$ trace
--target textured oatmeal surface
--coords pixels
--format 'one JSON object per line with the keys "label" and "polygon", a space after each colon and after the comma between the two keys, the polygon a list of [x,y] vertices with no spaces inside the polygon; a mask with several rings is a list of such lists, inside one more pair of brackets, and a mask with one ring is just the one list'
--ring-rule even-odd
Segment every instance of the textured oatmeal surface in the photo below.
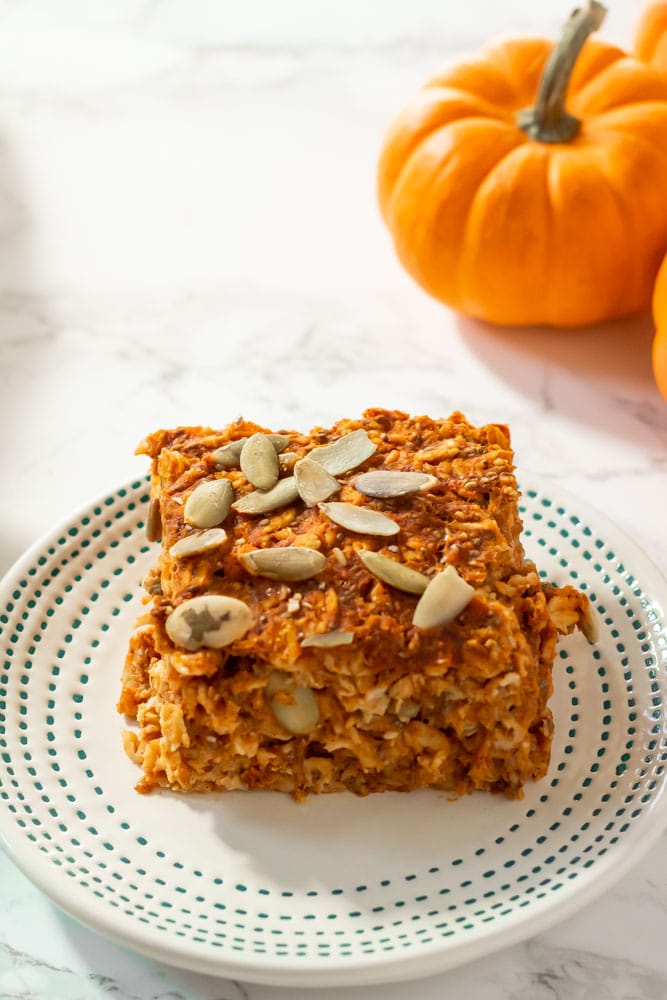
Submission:
{"label": "textured oatmeal surface", "polygon": [[[586,617],[586,598],[573,589],[545,587],[524,555],[509,430],[504,425],[471,426],[459,412],[442,421],[372,408],[359,418],[305,434],[291,430],[280,477],[289,477],[293,462],[353,431],[364,429],[377,450],[357,467],[336,476],[341,490],[333,499],[381,512],[394,520],[400,529],[392,538],[355,533],[335,524],[319,506],[308,507],[299,499],[262,515],[246,516],[232,508],[223,521],[225,540],[209,551],[186,557],[170,556],[170,547],[194,531],[184,520],[184,506],[195,487],[207,480],[228,478],[237,500],[254,489],[240,468],[221,469],[214,454],[225,443],[268,430],[241,420],[220,431],[198,427],[158,431],[144,440],[138,450],[151,457],[153,511],[163,539],[159,559],[146,580],[147,606],[132,638],[123,673],[119,710],[138,724],[125,735],[125,749],[142,768],[140,792],[160,786],[179,790],[276,789],[302,797],[309,793],[348,790],[358,794],[432,786],[459,794],[479,788],[519,796],[526,779],[543,777],[549,762],[552,728],[548,699],[558,630],[570,631]],[[357,554],[359,549],[374,550],[431,578],[452,565],[475,593],[452,623],[428,629],[414,627],[412,620],[418,597],[383,583],[366,568]],[[251,609],[251,625],[244,635],[222,648],[183,649],[170,639],[165,624],[175,608],[194,597],[212,593],[237,598]],[[299,583],[269,579],[249,573],[239,557],[255,549],[304,545],[326,557],[323,571]],[[354,488],[359,474],[378,469],[429,473],[438,481],[426,490],[397,498],[371,499]],[[282,710],[306,697],[307,731],[287,730]],[[308,636],[334,631],[352,634],[349,644],[328,648],[301,645]]]}

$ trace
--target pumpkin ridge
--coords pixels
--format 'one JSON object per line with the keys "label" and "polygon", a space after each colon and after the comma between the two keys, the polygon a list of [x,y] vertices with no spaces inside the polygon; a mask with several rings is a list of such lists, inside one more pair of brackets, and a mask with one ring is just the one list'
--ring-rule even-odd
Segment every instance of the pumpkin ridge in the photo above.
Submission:
{"label": "pumpkin ridge", "polygon": [[[407,121],[404,126],[412,131],[409,138],[402,146],[390,133],[385,152],[379,164],[379,200],[383,216],[386,218],[393,191],[399,182],[403,171],[413,156],[418,153],[422,145],[427,142],[442,129],[460,122],[480,120],[511,124],[510,118],[497,113],[485,99],[458,88],[437,86],[432,88],[424,88],[423,93],[428,100],[418,106],[419,120],[415,112],[414,121]],[[474,111],[474,104],[478,105],[476,114],[461,113],[446,117],[446,111],[454,112],[457,102],[462,105],[462,113],[467,102],[470,106],[470,111]],[[400,167],[396,169],[396,160],[400,160]],[[438,120],[441,111],[445,120]],[[488,108],[488,116],[484,115]]]}
{"label": "pumpkin ridge", "polygon": [[626,56],[613,62],[573,96],[573,105],[581,119],[590,119],[616,108],[624,108],[644,102],[667,102],[667,76],[640,63],[635,59]]}
{"label": "pumpkin ridge", "polygon": [[[551,248],[554,264],[550,276],[549,289],[544,316],[546,323],[563,327],[587,326],[602,321],[605,317],[627,311],[618,298],[626,293],[625,282],[618,280],[618,246],[624,235],[624,221],[615,192],[607,185],[599,164],[592,160],[588,163],[588,177],[585,186],[578,190],[578,182],[572,178],[571,165],[561,158],[551,158],[548,175],[550,199],[555,220]],[[595,216],[604,212],[609,239],[578,243],[575,236],[578,230],[593,234]],[[578,307],[572,314],[571,303],[577,296],[589,299],[584,316]],[[594,259],[584,271],[581,263],[585,255]]]}
{"label": "pumpkin ridge", "polygon": [[[513,120],[517,111],[534,100],[545,65],[555,47],[555,43],[538,38],[527,37],[525,38],[509,38],[483,48],[482,52],[489,58],[494,60],[506,83],[512,98],[507,106],[511,112]],[[524,62],[529,54],[531,58],[531,66],[528,70]]]}
{"label": "pumpkin ridge", "polygon": [[[627,122],[624,126],[623,119],[627,119],[638,112],[640,120],[646,121],[646,112],[650,111],[652,115],[656,114],[664,116],[667,125],[667,100],[658,99],[654,98],[631,103],[622,106],[612,107],[589,118],[584,122],[586,133],[592,135],[596,135],[608,132],[625,132],[629,134],[636,134],[627,130]],[[619,116],[621,120],[617,125],[613,122],[609,125],[608,120]],[[655,131],[654,124],[651,131]]]}
{"label": "pumpkin ridge", "polygon": [[[484,46],[477,56],[469,56],[457,64],[445,68],[438,74],[430,78],[424,86],[428,88],[437,85],[459,89],[466,93],[472,93],[498,105],[514,108],[519,97],[516,87],[515,75],[509,75],[505,69],[495,65],[494,59],[497,51],[505,47],[507,42],[501,41]],[[536,44],[543,40],[526,38],[526,42]]]}
{"label": "pumpkin ridge", "polygon": [[541,154],[541,144],[534,143],[517,129],[517,144],[496,161],[479,181],[473,197],[469,203],[465,224],[460,239],[460,252],[458,257],[456,281],[461,291],[460,309],[465,312],[479,317],[480,311],[477,302],[479,295],[472,291],[465,276],[471,275],[473,281],[477,281],[477,268],[474,264],[478,253],[473,247],[472,228],[479,229],[477,221],[478,214],[483,214],[483,206],[487,196],[486,191],[489,185],[493,186],[493,174],[506,167],[508,160],[515,156],[519,161],[526,156],[534,156],[537,150],[532,150],[532,146],[538,147],[541,160],[547,158]]}
{"label": "pumpkin ridge", "polygon": [[[604,121],[602,115],[593,123],[589,124],[587,128],[585,138],[590,140],[606,135],[621,138],[626,142],[632,141],[641,146],[649,153],[667,161],[667,109],[662,102],[648,102],[657,104],[660,110],[664,112],[665,118],[663,137],[665,141],[665,146],[658,142],[633,131],[627,127],[627,123],[620,121],[616,123]],[[617,111],[624,115],[624,109],[613,109],[607,114],[612,115]]]}
{"label": "pumpkin ridge", "polygon": [[[626,234],[623,259],[630,264],[633,282],[627,281],[627,272],[624,271],[622,287],[618,285],[616,289],[618,298],[623,297],[636,303],[631,310],[626,307],[625,314],[639,311],[650,296],[650,286],[644,277],[644,286],[642,289],[642,270],[646,271],[647,252],[650,248],[646,232],[639,233],[636,224],[635,202],[636,191],[627,192],[621,187],[610,166],[610,158],[601,152],[606,147],[602,146],[596,158],[601,175],[619,207],[619,217]],[[625,130],[620,123],[616,128],[608,126],[603,128],[597,121],[594,127],[595,135],[612,136],[626,150],[633,145],[643,149],[648,153],[663,159],[667,172],[667,149],[642,136]],[[653,255],[656,259],[655,271],[662,255],[663,242],[661,238],[653,248]],[[667,225],[667,211],[663,216],[663,224],[659,228],[662,233]],[[624,315],[617,309],[609,315]],[[629,287],[634,290],[633,296],[629,295]],[[597,142],[591,149],[599,148]]]}
{"label": "pumpkin ridge", "polygon": [[[470,166],[465,175],[465,184],[452,185],[448,180],[449,175],[460,177],[460,166],[457,162],[457,135],[451,135],[449,143],[452,155],[441,161],[426,179],[417,162],[411,178],[403,171],[400,185],[396,186],[393,199],[397,224],[394,229],[394,241],[397,254],[412,276],[431,294],[439,299],[445,287],[451,295],[456,287],[455,280],[461,255],[461,238],[470,200],[480,181],[522,139],[513,130],[495,122],[496,142],[489,141],[489,120],[481,120],[471,141],[470,121],[465,125],[466,155]],[[459,234],[454,241],[446,240],[433,247],[432,232],[443,230]],[[421,210],[416,220],[411,210],[415,195],[420,198]],[[406,217],[413,220],[409,230],[403,224]],[[453,132],[458,128],[456,124],[448,127]]]}
{"label": "pumpkin ridge", "polygon": [[[499,131],[516,133],[516,142],[520,144],[522,137],[520,133],[499,120],[480,117],[461,119],[445,124],[438,129],[431,131],[413,151],[403,164],[398,174],[389,198],[388,209],[393,214],[392,210],[395,202],[400,200],[402,193],[401,189],[410,170],[414,169],[414,162],[423,151],[421,147],[437,136],[441,136],[448,130],[454,129],[464,123],[467,131],[468,127],[477,123],[482,127],[487,128],[497,126]],[[449,158],[441,159],[428,182],[428,186],[431,192],[438,184],[438,177],[451,165]],[[506,153],[499,153],[503,158]],[[488,169],[493,169],[494,164]],[[482,177],[486,176],[486,170]]]}
{"label": "pumpkin ridge", "polygon": [[573,71],[570,81],[568,100],[573,100],[598,76],[609,69],[618,60],[628,55],[623,50],[601,39],[596,34],[588,39],[581,52]]}
{"label": "pumpkin ridge", "polygon": [[[646,257],[646,233],[639,239],[635,222],[634,206],[631,201],[626,201],[624,192],[619,189],[615,180],[605,171],[606,179],[622,203],[627,205],[624,214],[626,228],[630,229],[635,242],[635,251],[631,256],[635,269],[638,270],[641,259]],[[622,127],[614,128],[607,127],[604,131],[622,136],[625,143],[630,142],[663,160],[667,172],[667,147],[659,143],[654,143],[640,135],[626,131]],[[638,287],[637,310],[646,301],[646,297],[650,290],[644,289],[644,294],[641,293],[641,275],[637,274],[637,289]],[[656,270],[662,254],[661,250],[656,250]],[[667,218],[663,220],[667,226]],[[661,247],[664,251],[664,243]]]}
{"label": "pumpkin ridge", "polygon": [[[471,125],[478,124],[481,126],[488,126],[490,119],[480,115],[457,119],[451,122],[446,122],[436,128],[432,129],[429,133],[421,137],[419,141],[410,152],[396,178],[395,187],[400,180],[403,170],[409,168],[411,160],[422,153],[421,147],[431,140],[445,132],[447,130],[460,124]],[[511,123],[506,123],[499,119],[492,119],[491,121],[497,121],[500,126],[508,125],[511,126]]]}
{"label": "pumpkin ridge", "polygon": [[657,64],[667,68],[667,3],[661,2],[654,2],[647,7],[641,15],[636,31],[633,50],[639,59],[649,64]]}
{"label": "pumpkin ridge", "polygon": [[[441,126],[430,130],[419,138],[407,156],[403,157],[398,171],[394,176],[393,181],[381,201],[383,205],[382,213],[388,225],[392,227],[395,223],[397,211],[411,172],[414,170],[415,162],[422,153],[422,147],[451,127],[453,123],[446,123]],[[431,178],[430,187],[436,182],[436,176],[443,164],[438,164],[438,169],[435,176]],[[485,123],[488,119],[479,119]]]}
{"label": "pumpkin ridge", "polygon": [[548,249],[545,264],[549,278],[546,282],[546,292],[544,298],[544,316],[548,318],[558,314],[558,304],[554,307],[554,295],[558,300],[560,296],[555,284],[551,279],[553,272],[554,249],[556,241],[556,235],[557,218],[555,204],[552,196],[551,183],[551,173],[557,163],[557,157],[553,153],[545,158],[544,182],[546,201],[548,208],[547,214],[548,226],[545,226],[545,244]]}
{"label": "pumpkin ridge", "polygon": [[[631,249],[625,253],[626,266],[629,270],[631,281],[628,277],[628,270],[624,272],[624,288],[617,287],[615,291],[617,304],[614,310],[617,315],[620,304],[620,298],[622,294],[637,302],[639,307],[646,296],[642,296],[642,281],[640,267],[642,240],[638,234],[634,219],[632,204],[628,204],[628,200],[623,190],[619,188],[609,168],[608,158],[602,156],[598,158],[600,172],[608,190],[616,204],[621,227],[627,233],[627,244]],[[628,286],[634,290],[634,294],[628,295]]]}
{"label": "pumpkin ridge", "polygon": [[[431,94],[440,92],[446,94],[456,95],[462,103],[466,100],[475,105],[484,113],[481,115],[472,115],[469,117],[487,117],[491,119],[504,121],[513,122],[511,111],[509,109],[506,111],[501,107],[494,105],[483,96],[456,87],[442,86],[438,84],[424,88]],[[456,120],[465,120],[462,118]]]}

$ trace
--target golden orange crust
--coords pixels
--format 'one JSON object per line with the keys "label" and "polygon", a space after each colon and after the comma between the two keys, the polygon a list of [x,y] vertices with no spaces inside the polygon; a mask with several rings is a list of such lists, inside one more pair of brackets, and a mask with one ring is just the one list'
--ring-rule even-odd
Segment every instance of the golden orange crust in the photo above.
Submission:
{"label": "golden orange crust", "polygon": [[[569,589],[544,591],[534,566],[525,560],[508,428],[497,424],[475,429],[458,412],[441,421],[373,408],[361,417],[306,434],[290,431],[286,469],[306,453],[362,428],[378,450],[358,467],[337,477],[341,490],[334,499],[386,513],[399,525],[399,533],[389,538],[354,533],[335,524],[318,506],[307,508],[300,499],[260,517],[241,514],[232,509],[223,522],[227,540],[212,551],[183,559],[169,554],[170,547],[193,532],[184,521],[184,506],[195,486],[210,479],[229,478],[237,499],[253,490],[240,468],[220,469],[212,454],[225,443],[267,430],[241,420],[221,431],[198,427],[155,432],[138,449],[152,459],[152,496],[159,505],[163,547],[156,567],[145,580],[151,607],[132,638],[124,671],[119,710],[138,722],[138,732],[126,740],[126,750],[142,767],[141,792],[160,786],[188,791],[238,788],[283,790],[295,795],[348,789],[358,794],[432,786],[460,793],[475,789],[500,790],[518,796],[526,779],[543,776],[549,763],[552,723],[547,703],[557,636],[546,601],[557,593],[567,605]],[[422,630],[411,623],[418,597],[389,587],[366,569],[357,555],[359,549],[375,550],[430,577],[452,564],[476,592],[452,624]],[[220,594],[240,600],[252,610],[252,625],[245,634],[223,648],[188,651],[175,645],[164,627],[169,614],[184,601],[203,594]],[[250,550],[303,545],[326,557],[325,568],[313,578],[293,583],[250,575],[239,558]],[[278,671],[313,693],[318,721],[307,733],[291,733],[280,725],[266,687]],[[354,489],[357,475],[373,469],[427,472],[438,480],[426,491],[399,498],[373,500]],[[334,631],[352,633],[350,644],[332,648],[303,647],[305,637]],[[573,597],[576,620],[584,612]]]}

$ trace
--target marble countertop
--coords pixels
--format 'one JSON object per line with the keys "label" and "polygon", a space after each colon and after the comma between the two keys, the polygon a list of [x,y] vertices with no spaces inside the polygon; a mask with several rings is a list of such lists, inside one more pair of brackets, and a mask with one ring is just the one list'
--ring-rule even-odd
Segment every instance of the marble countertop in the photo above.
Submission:
{"label": "marble countertop", "polygon": [[[555,35],[569,8],[563,2],[394,0],[319,2],[136,0],[101,3],[0,0],[0,467],[3,485],[0,530],[0,572],[36,538],[82,504],[145,470],[132,451],[140,438],[155,427],[187,423],[222,425],[242,414],[267,424],[308,428],[377,405],[442,415],[461,408],[473,422],[502,421],[512,426],[517,465],[537,472],[594,505],[640,544],[659,566],[667,567],[667,407],[652,383],[649,355],[652,332],[648,317],[564,334],[530,330],[496,330],[456,316],[424,295],[399,267],[375,205],[374,172],[383,129],[403,100],[444,61],[510,29]],[[603,897],[538,937],[433,978],[382,987],[289,990],[218,980],[175,969],[119,948],[67,918],[0,854],[0,998],[83,1000],[108,994],[126,1000],[266,1000],[270,998],[426,1000],[462,994],[481,1000],[659,999],[667,994],[667,836]],[[604,32],[621,45],[628,39],[638,4],[616,0]]]}

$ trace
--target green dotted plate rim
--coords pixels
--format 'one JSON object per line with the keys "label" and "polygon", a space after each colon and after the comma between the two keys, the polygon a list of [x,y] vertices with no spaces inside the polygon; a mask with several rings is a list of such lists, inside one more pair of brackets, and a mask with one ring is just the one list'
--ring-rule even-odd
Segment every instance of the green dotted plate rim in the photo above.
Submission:
{"label": "green dotted plate rim", "polygon": [[[171,939],[162,942],[142,926],[125,927],[122,922],[90,905],[71,902],[70,886],[61,869],[53,869],[18,832],[8,809],[0,811],[0,841],[9,856],[41,890],[74,918],[123,945],[159,960],[203,972],[277,985],[348,985],[405,979],[435,973],[532,936],[569,915],[616,883],[651,847],[667,825],[667,798],[665,791],[664,707],[667,700],[667,648],[664,613],[667,602],[667,582],[638,546],[602,514],[550,482],[528,474],[523,477],[524,507],[532,505],[532,518],[537,521],[553,515],[582,530],[591,540],[592,558],[611,558],[631,589],[641,578],[642,607],[651,607],[654,648],[659,668],[652,671],[653,717],[662,719],[662,755],[653,755],[660,762],[632,825],[625,823],[627,831],[594,866],[538,908],[512,912],[468,938],[440,939],[417,953],[392,955],[372,950],[351,962],[339,963],[324,951],[290,960],[283,951],[272,962],[260,953],[249,960],[236,953],[209,953],[189,942]],[[76,535],[80,526],[104,515],[106,506],[136,495],[129,505],[146,504],[145,480],[137,480],[83,509],[30,548],[0,583],[0,595],[16,593],[17,582],[35,572],[35,566],[47,567],[56,544]],[[529,542],[534,530],[527,526],[524,541],[539,565],[539,545],[547,546],[540,536],[537,548]],[[569,574],[587,588],[585,562]],[[10,721],[0,702],[1,733]],[[11,627],[6,615],[0,621],[0,635]],[[0,809],[11,797],[5,792],[0,803]],[[562,566],[572,566],[572,561],[560,559]],[[5,783],[0,769],[0,792]],[[561,535],[568,536],[568,528],[560,528]],[[606,605],[615,598],[605,595]],[[651,732],[661,731],[657,722]]]}

